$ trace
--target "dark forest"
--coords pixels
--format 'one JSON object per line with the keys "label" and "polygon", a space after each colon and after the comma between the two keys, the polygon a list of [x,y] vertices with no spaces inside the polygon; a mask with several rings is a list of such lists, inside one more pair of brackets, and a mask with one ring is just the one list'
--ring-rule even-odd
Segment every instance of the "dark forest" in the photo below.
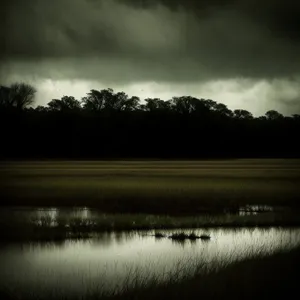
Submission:
{"label": "dark forest", "polygon": [[249,158],[284,158],[299,157],[300,149],[297,136],[300,128],[300,115],[285,116],[274,110],[267,111],[264,116],[255,117],[248,111],[241,109],[231,110],[225,105],[209,99],[199,99],[189,96],[175,97],[166,101],[156,98],[141,100],[137,97],[130,97],[123,92],[116,92],[110,88],[101,90],[91,90],[86,96],[79,100],[71,96],[65,96],[60,99],[53,99],[45,106],[30,107],[34,102],[35,88],[27,84],[17,83],[7,87],[0,87],[0,122],[2,130],[1,139],[1,159],[114,159],[135,158],[164,159]]}

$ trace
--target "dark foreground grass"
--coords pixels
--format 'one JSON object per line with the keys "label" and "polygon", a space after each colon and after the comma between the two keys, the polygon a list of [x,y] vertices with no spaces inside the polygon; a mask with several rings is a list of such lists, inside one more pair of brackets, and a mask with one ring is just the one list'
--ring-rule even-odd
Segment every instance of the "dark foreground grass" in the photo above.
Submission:
{"label": "dark foreground grass", "polygon": [[[205,266],[200,263],[191,276],[178,276],[176,273],[167,280],[162,282],[156,278],[142,277],[134,278],[134,272],[132,278],[128,278],[128,285],[121,289],[110,292],[106,292],[100,289],[97,293],[88,293],[86,297],[80,298],[71,298],[69,300],[82,299],[87,299],[94,300],[98,299],[113,300],[142,299],[240,299],[298,299],[299,287],[300,248],[296,249],[277,253],[269,257],[266,256],[258,258],[250,257],[242,261],[231,264],[224,264],[219,268],[205,272]],[[59,299],[69,299],[69,298],[55,293],[55,296],[45,295],[41,298],[37,297],[32,291],[32,296],[28,297],[20,295],[15,291],[8,292],[9,288],[2,292],[1,299],[43,299],[48,300]]]}
{"label": "dark foreground grass", "polygon": [[300,175],[300,165],[298,160],[229,160],[225,161],[179,161],[91,162],[22,162],[6,163],[1,165],[0,205],[39,206],[52,206],[63,207],[84,206],[98,208],[105,212],[134,213],[176,214],[194,214],[200,212],[223,212],[225,208],[235,210],[241,205],[254,204],[259,204],[279,206],[300,207],[300,191],[299,187]]}
{"label": "dark foreground grass", "polygon": [[[286,253],[279,253],[269,257],[249,259],[241,262],[235,263],[215,272],[207,274],[196,274],[191,278],[185,279],[178,283],[157,284],[144,288],[137,288],[122,294],[111,297],[100,297],[99,299],[118,299],[122,300],[127,299],[287,299],[298,298],[299,271],[300,261],[300,248]],[[94,299],[97,299],[96,295]]]}

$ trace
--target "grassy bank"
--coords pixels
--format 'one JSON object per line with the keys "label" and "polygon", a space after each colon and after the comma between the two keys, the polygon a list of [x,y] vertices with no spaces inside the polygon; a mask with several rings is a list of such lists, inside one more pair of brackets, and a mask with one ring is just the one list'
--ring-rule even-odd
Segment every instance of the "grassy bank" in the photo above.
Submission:
{"label": "grassy bank", "polygon": [[[224,264],[213,269],[208,269],[202,263],[194,261],[188,266],[184,266],[178,263],[178,270],[173,274],[162,281],[155,276],[147,274],[141,275],[137,278],[134,271],[129,274],[124,287],[120,289],[110,292],[106,292],[100,288],[96,293],[89,293],[84,297],[79,299],[88,299],[92,300],[101,299],[111,300],[144,299],[256,299],[281,299],[297,297],[300,259],[300,248],[276,253],[271,256],[252,257],[250,256],[245,260],[229,264]],[[69,299],[68,297],[60,296],[58,292],[55,296],[45,295],[41,298],[39,298],[32,290],[30,298],[19,294],[15,291],[11,291],[7,288],[0,291],[1,299],[20,299],[27,300],[32,299]]]}
{"label": "grassy bank", "polygon": [[250,259],[227,266],[220,270],[207,274],[197,273],[191,278],[184,279],[179,282],[171,282],[164,284],[155,283],[151,284],[147,287],[139,286],[120,295],[109,296],[107,297],[102,296],[98,298],[95,296],[90,299],[194,299],[274,299],[295,297],[298,293],[298,285],[299,271],[297,267],[300,265],[300,249],[282,253],[278,253],[270,257],[254,258]]}
{"label": "grassy bank", "polygon": [[44,206],[85,206],[98,208],[105,212],[136,213],[177,214],[188,213],[192,214],[205,211],[221,212],[226,208],[235,209],[241,205],[252,204],[279,205],[294,207],[299,205],[300,191],[299,187],[300,171],[300,165],[298,160],[227,160],[225,161],[162,161],[100,162],[10,162],[1,165],[1,181],[0,185],[1,199],[1,205]]}

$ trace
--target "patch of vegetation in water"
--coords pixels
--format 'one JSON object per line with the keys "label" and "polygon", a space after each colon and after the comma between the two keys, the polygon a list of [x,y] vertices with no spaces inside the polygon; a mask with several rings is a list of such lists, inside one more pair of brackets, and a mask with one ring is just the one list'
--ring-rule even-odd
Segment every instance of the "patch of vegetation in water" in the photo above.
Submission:
{"label": "patch of vegetation in water", "polygon": [[197,235],[193,232],[189,233],[181,232],[177,232],[172,234],[171,235],[167,237],[174,240],[195,240],[197,239],[208,240],[212,238],[208,235],[207,234]]}

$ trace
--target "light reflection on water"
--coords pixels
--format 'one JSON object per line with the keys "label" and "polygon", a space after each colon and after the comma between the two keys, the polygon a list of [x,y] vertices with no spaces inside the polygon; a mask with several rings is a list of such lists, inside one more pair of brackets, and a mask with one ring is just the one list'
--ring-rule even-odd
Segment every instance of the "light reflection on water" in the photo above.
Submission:
{"label": "light reflection on water", "polygon": [[[85,207],[77,208],[55,208],[57,207],[49,208],[25,208],[20,207],[16,208],[8,208],[0,210],[0,220],[4,220],[8,218],[8,223],[12,220],[19,222],[23,222],[46,226],[54,227],[58,225],[66,225],[70,224],[75,221],[88,221],[95,224],[100,220],[105,221],[107,217],[105,213]],[[285,210],[283,208],[264,205],[245,205],[247,206],[242,206],[238,209],[229,213],[229,214],[242,216],[255,215],[263,213],[271,213],[275,211],[283,212]],[[148,217],[153,218],[153,215]]]}
{"label": "light reflection on water", "polygon": [[[210,266],[216,266],[243,259],[249,256],[266,255],[278,250],[292,248],[300,245],[300,229],[257,229],[205,229],[192,230],[199,235],[206,233],[211,235],[211,240],[206,242],[201,240],[181,242],[176,242],[167,238],[158,239],[153,236],[153,232],[104,233],[95,238],[86,240],[68,241],[62,241],[58,243],[38,243],[23,244],[17,243],[0,246],[0,285],[9,285],[11,289],[20,290],[35,290],[37,294],[55,290],[61,293],[75,293],[79,295],[87,291],[91,292],[102,286],[113,289],[124,281],[130,272],[136,272],[142,276],[146,274],[154,274],[160,276],[170,271],[176,272],[176,263],[180,261],[183,266],[195,266],[193,262],[206,263]],[[162,231],[162,233],[170,234],[176,230]]]}
{"label": "light reflection on water", "polygon": [[256,215],[260,213],[272,212],[275,209],[271,206],[265,205],[247,205],[239,208],[239,215],[243,216],[250,215]]}
{"label": "light reflection on water", "polygon": [[2,220],[8,217],[10,221],[12,220],[15,222],[26,222],[33,223],[37,225],[52,226],[57,226],[59,222],[67,223],[73,220],[88,220],[92,221],[100,217],[104,217],[104,214],[96,210],[93,210],[86,207],[76,208],[58,208],[54,207],[44,208],[27,208],[19,207],[17,208],[5,208],[1,209],[0,213],[0,217]]}

